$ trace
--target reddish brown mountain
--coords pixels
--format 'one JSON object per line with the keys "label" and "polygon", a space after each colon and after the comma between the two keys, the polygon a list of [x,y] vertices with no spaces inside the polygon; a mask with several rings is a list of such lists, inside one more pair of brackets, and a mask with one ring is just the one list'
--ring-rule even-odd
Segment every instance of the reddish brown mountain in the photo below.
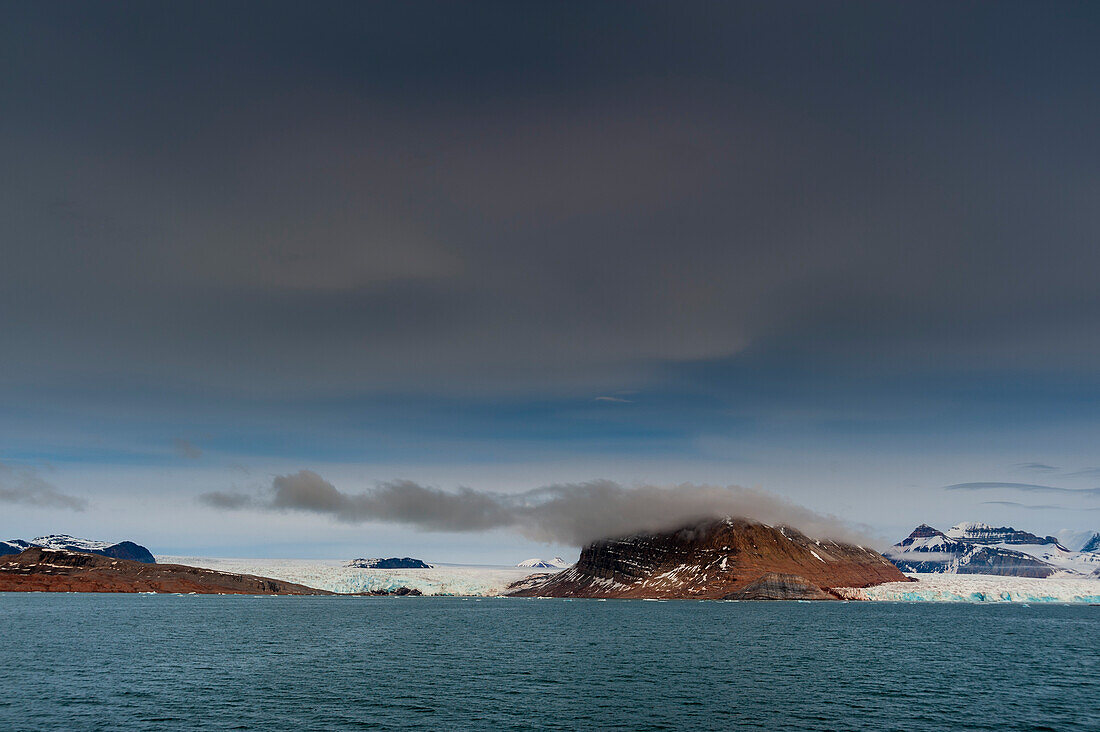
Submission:
{"label": "reddish brown mountain", "polygon": [[832,587],[861,587],[909,579],[879,553],[860,546],[810,538],[790,527],[775,527],[743,519],[725,519],[661,534],[648,534],[595,542],[584,548],[577,564],[535,585],[518,588],[511,593],[516,596],[673,599],[835,599]]}
{"label": "reddish brown mountain", "polygon": [[0,558],[0,591],[117,592],[148,592],[222,594],[307,595],[326,595],[331,593],[288,582],[249,575],[232,574],[181,565],[151,564],[84,553],[34,547],[17,554]]}

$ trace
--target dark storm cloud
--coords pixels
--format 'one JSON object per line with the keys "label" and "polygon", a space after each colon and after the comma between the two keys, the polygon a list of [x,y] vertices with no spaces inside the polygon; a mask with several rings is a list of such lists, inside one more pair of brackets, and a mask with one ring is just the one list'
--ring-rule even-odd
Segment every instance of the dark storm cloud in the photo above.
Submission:
{"label": "dark storm cloud", "polygon": [[550,485],[518,493],[501,493],[462,488],[452,492],[408,481],[393,481],[359,493],[344,493],[315,472],[306,470],[274,478],[270,494],[261,497],[231,493],[207,493],[199,499],[216,508],[258,508],[266,510],[297,510],[327,515],[345,523],[382,522],[403,524],[425,531],[466,532],[506,529],[538,541],[579,546],[600,538],[677,528],[700,519],[743,516],[771,523],[789,524],[813,536],[867,541],[863,534],[835,517],[820,515],[774,496],[736,486],[683,485],[626,487],[610,481]]}
{"label": "dark storm cloud", "polygon": [[660,377],[665,366],[765,352],[790,361],[833,359],[859,370],[1054,369],[1066,374],[1100,365],[1100,254],[1094,204],[1100,146],[1092,130],[1100,99],[1091,71],[1100,64],[1095,8],[1081,5],[970,4],[932,7],[878,4],[745,6],[435,5],[29,5],[12,6],[3,27],[2,133],[0,332],[9,382],[56,392],[132,383],[279,393],[413,390],[449,393],[572,390],[595,394]]}
{"label": "dark storm cloud", "polygon": [[1054,493],[1070,495],[1093,496],[1100,496],[1100,488],[1082,489],[1073,489],[1044,485],[1007,482],[971,482],[946,486],[944,490],[970,491],[983,490],[1011,490],[1023,492],[1042,493]]}
{"label": "dark storm cloud", "polygon": [[86,510],[88,503],[85,499],[63,493],[41,477],[35,469],[24,466],[18,466],[0,463],[0,503],[15,503],[46,508],[58,508],[79,511]]}

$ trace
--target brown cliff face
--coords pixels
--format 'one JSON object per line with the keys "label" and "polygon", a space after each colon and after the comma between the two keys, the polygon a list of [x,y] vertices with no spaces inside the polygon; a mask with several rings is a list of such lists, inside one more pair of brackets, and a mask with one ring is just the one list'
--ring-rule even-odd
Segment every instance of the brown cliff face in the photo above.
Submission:
{"label": "brown cliff face", "polygon": [[17,554],[0,558],[0,591],[113,592],[132,593],[141,592],[218,594],[311,595],[327,595],[331,593],[288,582],[249,575],[232,574],[181,565],[163,564],[146,564],[135,561],[111,558],[90,554],[34,547]]}
{"label": "brown cliff face", "polygon": [[[595,542],[584,548],[577,564],[535,585],[515,590],[513,596],[669,599],[721,599],[749,588],[746,599],[788,599],[765,597],[776,580],[759,582],[766,575],[783,575],[787,587],[804,584],[808,589],[800,597],[821,599],[837,597],[830,590],[835,587],[865,587],[888,582],[909,580],[893,564],[872,549],[831,541],[811,539],[790,527],[774,527],[744,519],[725,519],[661,534],[648,534]],[[812,592],[812,587],[821,590],[821,595]]]}
{"label": "brown cliff face", "polygon": [[730,600],[828,600],[837,598],[797,575],[767,573],[738,591],[726,595],[723,599]]}

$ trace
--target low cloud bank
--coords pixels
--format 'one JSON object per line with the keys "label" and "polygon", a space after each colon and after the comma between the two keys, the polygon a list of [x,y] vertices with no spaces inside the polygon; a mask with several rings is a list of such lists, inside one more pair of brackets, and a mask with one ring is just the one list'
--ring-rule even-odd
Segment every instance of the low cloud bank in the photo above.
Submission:
{"label": "low cloud bank", "polygon": [[673,486],[625,486],[606,480],[550,485],[518,493],[503,493],[461,488],[451,492],[409,481],[393,481],[359,493],[344,493],[315,472],[306,470],[274,478],[270,490],[259,496],[237,493],[215,492],[200,495],[201,502],[222,509],[298,510],[331,516],[341,522],[394,522],[427,531],[464,532],[506,529],[534,540],[580,546],[596,539],[676,528],[699,520],[727,516],[747,517],[772,524],[787,524],[815,537],[870,543],[866,534],[834,516],[824,516],[766,493],[740,487],[685,484]]}

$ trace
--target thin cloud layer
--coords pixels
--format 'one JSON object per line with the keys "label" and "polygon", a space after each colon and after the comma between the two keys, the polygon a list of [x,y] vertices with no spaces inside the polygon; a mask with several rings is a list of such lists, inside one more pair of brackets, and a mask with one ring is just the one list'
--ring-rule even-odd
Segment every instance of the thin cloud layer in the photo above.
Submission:
{"label": "thin cloud layer", "polygon": [[1100,477],[1100,467],[1092,467],[1070,472],[1065,474],[1065,477],[1070,478],[1083,478]]}
{"label": "thin cloud layer", "polygon": [[88,503],[85,499],[63,493],[54,486],[40,477],[33,468],[16,466],[0,463],[0,502],[13,503],[49,508],[56,508],[80,511],[87,509]]}
{"label": "thin cloud layer", "polygon": [[1060,505],[1044,504],[1026,504],[1013,501],[1001,500],[996,501],[984,501],[981,505],[994,505],[1021,509],[1046,511],[1046,510],[1069,511],[1100,511],[1100,507],[1072,507]]}
{"label": "thin cloud layer", "polygon": [[347,523],[380,522],[403,524],[424,531],[466,532],[505,529],[537,541],[579,546],[600,538],[671,529],[704,519],[731,516],[748,517],[768,523],[792,525],[810,535],[868,543],[866,535],[833,516],[824,516],[779,498],[743,487],[686,484],[673,486],[625,486],[606,480],[550,485],[514,494],[460,488],[451,492],[405,480],[389,482],[359,493],[345,493],[315,472],[304,470],[274,478],[269,494],[260,497],[231,493],[216,492],[200,495],[200,501],[217,508],[251,508],[280,511],[303,511],[326,515]]}
{"label": "thin cloud layer", "polygon": [[981,505],[992,505],[1033,510],[1066,510],[1065,506],[1046,504],[1039,505],[1033,504],[1026,504],[1013,501],[1008,501],[1000,500],[998,501],[983,501]]}
{"label": "thin cloud layer", "polygon": [[1014,466],[1017,469],[1022,471],[1042,473],[1054,473],[1060,470],[1058,467],[1042,463],[1034,462],[1027,462],[1025,463],[1019,463]]}
{"label": "thin cloud layer", "polygon": [[956,484],[945,486],[944,490],[974,491],[979,490],[993,490],[998,489],[1024,492],[1047,493],[1088,496],[1100,496],[1100,488],[1082,489],[1071,489],[1053,486],[1035,484],[989,481],[987,482],[972,482]]}

